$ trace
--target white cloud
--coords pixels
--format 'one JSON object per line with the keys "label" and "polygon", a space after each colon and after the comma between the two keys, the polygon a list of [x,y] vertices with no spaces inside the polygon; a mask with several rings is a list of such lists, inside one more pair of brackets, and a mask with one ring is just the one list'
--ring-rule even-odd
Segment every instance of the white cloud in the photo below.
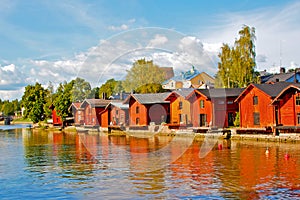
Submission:
{"label": "white cloud", "polygon": [[156,34],[154,38],[150,40],[150,41],[148,45],[148,47],[157,47],[155,46],[166,44],[164,43],[168,42],[168,38],[166,36],[158,34]]}
{"label": "white cloud", "polygon": [[281,60],[282,66],[288,67],[292,61],[300,64],[300,58],[298,55],[298,49],[300,45],[300,40],[298,40],[300,33],[299,20],[300,22],[300,1],[291,3],[284,7],[267,7],[263,9],[253,10],[246,12],[227,13],[220,16],[219,26],[216,26],[212,29],[210,29],[208,34],[204,35],[205,48],[210,45],[226,43],[233,46],[234,41],[238,36],[238,32],[244,24],[256,28],[256,38],[257,70],[271,69],[275,65],[279,72],[280,58],[280,51],[281,53]]}
{"label": "white cloud", "polygon": [[119,26],[109,26],[108,29],[114,31],[121,31],[128,30],[129,27],[127,26],[129,25],[123,24]]}

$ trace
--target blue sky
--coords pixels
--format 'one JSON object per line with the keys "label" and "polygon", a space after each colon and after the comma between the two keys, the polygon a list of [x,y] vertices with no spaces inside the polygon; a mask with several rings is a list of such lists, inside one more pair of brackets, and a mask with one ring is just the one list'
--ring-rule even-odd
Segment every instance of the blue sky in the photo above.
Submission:
{"label": "blue sky", "polygon": [[[1,0],[0,9],[0,99],[7,99],[21,98],[26,85],[33,84],[37,81],[46,86],[50,81],[55,84],[81,76],[91,82],[93,86],[98,86],[113,74],[121,79],[132,62],[140,57],[145,57],[153,60],[161,65],[173,66],[176,73],[190,68],[189,64],[195,65],[201,71],[206,71],[212,75],[217,71],[217,54],[222,43],[232,44],[244,24],[256,28],[256,36],[257,70],[269,70],[273,72],[278,72],[280,63],[287,68],[298,67],[300,62],[298,54],[300,26],[299,1],[271,1],[267,0],[253,1],[219,1],[215,0],[207,1],[196,1],[147,0],[127,1],[115,0],[111,1],[87,0],[83,1],[71,0],[67,1],[53,0],[49,1],[27,0]],[[148,32],[148,36],[144,37],[144,32]],[[156,47],[150,51],[147,47]],[[206,57],[202,57],[205,53]]]}

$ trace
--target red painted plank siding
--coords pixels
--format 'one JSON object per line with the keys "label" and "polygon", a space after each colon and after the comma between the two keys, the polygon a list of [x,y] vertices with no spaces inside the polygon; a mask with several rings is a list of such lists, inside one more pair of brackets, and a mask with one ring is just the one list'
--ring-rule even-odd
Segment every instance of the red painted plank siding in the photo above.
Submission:
{"label": "red painted plank siding", "polygon": [[[145,105],[141,104],[135,100],[136,99],[131,98],[129,104],[130,121],[130,125],[139,125],[144,126],[148,125],[148,122],[147,109]],[[138,119],[140,120],[137,120]]]}
{"label": "red painted plank siding", "polygon": [[[244,128],[264,128],[270,126],[274,126],[275,122],[274,111],[274,107],[271,105],[272,99],[271,97],[255,87],[254,87],[247,89],[249,90],[244,93],[244,96],[240,99],[239,103],[240,111],[240,126]],[[259,113],[259,124],[254,124],[254,112]],[[257,105],[253,105],[253,96],[257,96],[258,100],[258,104]]]}
{"label": "red painted plank siding", "polygon": [[129,111],[128,109],[124,110],[118,107],[114,106],[112,106],[111,111],[110,117],[110,121],[114,124],[112,125],[128,125],[129,121]]}

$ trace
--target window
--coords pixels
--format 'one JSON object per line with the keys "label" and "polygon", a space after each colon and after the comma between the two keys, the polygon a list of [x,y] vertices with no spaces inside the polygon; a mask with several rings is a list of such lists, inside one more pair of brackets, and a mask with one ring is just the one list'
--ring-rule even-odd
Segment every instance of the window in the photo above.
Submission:
{"label": "window", "polygon": [[297,124],[300,124],[300,113],[297,113]]}
{"label": "window", "polygon": [[139,106],[137,106],[136,109],[136,114],[140,113],[139,112]]}
{"label": "window", "polygon": [[183,106],[182,102],[180,100],[179,105],[179,109],[181,110]]}
{"label": "window", "polygon": [[233,100],[229,100],[228,99],[227,104],[229,104],[229,105],[234,103]]}
{"label": "window", "polygon": [[179,114],[180,123],[182,123],[180,124],[184,123],[185,119],[185,115],[183,114]]}
{"label": "window", "polygon": [[258,105],[258,96],[253,96],[253,105]]}
{"label": "window", "polygon": [[296,105],[300,105],[300,96],[296,96]]}
{"label": "window", "polygon": [[258,112],[254,112],[254,125],[260,125],[260,113]]}
{"label": "window", "polygon": [[116,110],[116,115],[120,114],[119,113],[119,110]]}
{"label": "window", "polygon": [[138,118],[136,118],[136,125],[139,125],[140,123],[140,119]]}
{"label": "window", "polygon": [[220,105],[224,104],[224,101],[223,100],[219,100],[218,103]]}
{"label": "window", "polygon": [[204,100],[200,100],[200,108],[204,108]]}

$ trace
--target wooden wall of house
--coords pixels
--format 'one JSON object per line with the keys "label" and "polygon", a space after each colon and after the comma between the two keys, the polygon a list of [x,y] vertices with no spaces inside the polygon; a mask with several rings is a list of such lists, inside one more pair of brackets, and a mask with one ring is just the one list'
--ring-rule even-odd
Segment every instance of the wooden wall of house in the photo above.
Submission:
{"label": "wooden wall of house", "polygon": [[101,118],[100,122],[100,126],[104,128],[107,128],[110,123],[110,110],[108,109],[104,110],[103,109],[100,115],[100,120]]}
{"label": "wooden wall of house", "polygon": [[[196,127],[209,126],[211,121],[212,121],[212,105],[211,101],[204,96],[202,95],[196,94],[198,95],[194,95],[190,98],[189,99],[191,103],[191,118],[193,126]],[[200,104],[201,101],[203,101],[204,106],[201,107]]]}
{"label": "wooden wall of house", "polygon": [[101,120],[101,116],[98,114],[105,109],[103,108],[95,108],[91,107],[88,103],[88,105],[84,107],[84,125],[93,126],[99,126]]}
{"label": "wooden wall of house", "polygon": [[203,79],[201,75],[199,73],[198,75],[190,80],[191,82],[191,84],[196,85],[198,85],[202,83],[203,81]]}
{"label": "wooden wall of house", "polygon": [[[271,104],[272,98],[257,88],[253,87],[244,93],[245,96],[241,99],[239,103],[240,113],[240,126],[244,128],[264,128],[270,126],[270,127],[274,126],[275,122],[274,113],[274,108]],[[259,113],[259,124],[254,124],[254,112]],[[258,104],[257,105],[253,105],[253,96],[257,96],[258,100]]]}
{"label": "wooden wall of house", "polygon": [[[129,124],[132,126],[133,125],[137,125],[144,126],[148,125],[148,118],[147,109],[145,105],[141,104],[133,99],[131,99],[129,103],[129,108],[130,106],[129,112],[130,120]],[[136,111],[138,106],[138,114]],[[136,122],[140,121],[139,122],[139,123]],[[137,120],[138,119],[140,120]]]}
{"label": "wooden wall of house", "polygon": [[282,98],[279,103],[278,116],[278,123],[283,125],[286,126],[291,126],[296,125],[295,110],[295,97],[293,94],[289,93],[285,93],[285,94]]}
{"label": "wooden wall of house", "polygon": [[74,121],[75,125],[83,125],[84,123],[84,110],[78,109],[74,109],[73,111]]}
{"label": "wooden wall of house", "polygon": [[[170,123],[173,124],[180,124],[180,115],[184,116],[181,123],[184,124],[190,124],[192,123],[191,116],[191,107],[190,102],[183,97],[181,96],[174,95],[169,97],[171,103],[170,104]],[[180,102],[182,102],[182,107],[180,110]]]}
{"label": "wooden wall of house", "polygon": [[300,95],[295,92],[295,89],[289,89],[284,93],[280,99],[279,104],[276,104],[279,106],[278,111],[278,123],[283,125],[284,126],[296,126],[300,125],[298,122],[298,112],[300,115],[300,106],[298,105],[296,105],[296,97]]}
{"label": "wooden wall of house", "polygon": [[213,121],[213,126],[225,128],[226,127],[233,126],[233,122],[237,112],[239,111],[239,104],[233,101],[238,97],[221,97],[213,100],[214,108],[213,110],[215,118]]}
{"label": "wooden wall of house", "polygon": [[169,119],[169,110],[170,105],[167,103],[163,103],[165,104],[151,104],[146,106],[148,111],[148,123],[153,122],[157,125],[162,124],[160,123],[164,122],[168,123]]}
{"label": "wooden wall of house", "polygon": [[129,112],[128,109],[126,109],[124,110],[118,107],[114,106],[112,106],[111,111],[110,117],[110,121],[111,121],[113,125],[128,125],[129,116]]}
{"label": "wooden wall of house", "polygon": [[58,116],[55,109],[52,109],[52,115],[53,125],[57,126],[61,126],[62,125],[62,121],[61,117]]}

